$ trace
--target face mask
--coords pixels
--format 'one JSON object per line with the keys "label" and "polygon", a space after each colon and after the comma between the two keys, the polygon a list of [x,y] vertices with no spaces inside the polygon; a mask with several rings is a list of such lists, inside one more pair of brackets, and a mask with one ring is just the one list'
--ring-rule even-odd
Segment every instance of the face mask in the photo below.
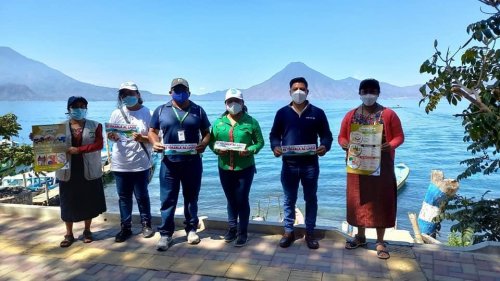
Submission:
{"label": "face mask", "polygon": [[86,117],[87,109],[77,108],[70,108],[69,115],[71,118],[72,119],[77,120],[81,120],[85,118]]}
{"label": "face mask", "polygon": [[302,104],[306,99],[307,95],[304,91],[300,90],[296,90],[296,91],[292,93],[292,100],[297,104]]}
{"label": "face mask", "polygon": [[243,107],[240,103],[234,102],[232,102],[228,104],[227,103],[226,108],[227,110],[230,114],[235,115],[241,112],[241,111]]}
{"label": "face mask", "polygon": [[189,94],[186,92],[172,92],[172,99],[178,103],[182,104],[189,99]]}
{"label": "face mask", "polygon": [[378,95],[371,94],[367,94],[365,95],[360,95],[360,98],[365,106],[370,106],[374,105],[378,98]]}
{"label": "face mask", "polygon": [[135,106],[138,102],[138,97],[134,96],[127,96],[122,99],[122,103],[127,107],[131,107]]}

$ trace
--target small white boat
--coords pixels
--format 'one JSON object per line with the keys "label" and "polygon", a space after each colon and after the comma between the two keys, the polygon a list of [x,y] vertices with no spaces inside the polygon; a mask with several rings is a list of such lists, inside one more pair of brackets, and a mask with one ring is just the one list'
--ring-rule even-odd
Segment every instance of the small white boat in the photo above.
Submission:
{"label": "small white boat", "polygon": [[0,190],[10,187],[22,187],[27,189],[31,191],[36,191],[47,186],[50,190],[58,186],[55,175],[55,172],[48,172],[44,175],[40,173],[40,174],[36,175],[32,170],[31,172],[21,173],[13,176],[9,176],[3,177],[0,186]]}
{"label": "small white boat", "polygon": [[408,166],[403,163],[399,163],[394,166],[394,167],[397,183],[397,189],[398,191],[404,186],[409,175],[410,170]]}

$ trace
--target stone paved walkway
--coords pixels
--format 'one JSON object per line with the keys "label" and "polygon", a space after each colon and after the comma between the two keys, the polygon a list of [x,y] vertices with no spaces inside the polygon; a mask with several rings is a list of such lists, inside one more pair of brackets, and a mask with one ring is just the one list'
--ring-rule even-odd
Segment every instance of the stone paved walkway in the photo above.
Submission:
{"label": "stone paved walkway", "polygon": [[381,260],[376,257],[373,244],[369,244],[367,249],[361,248],[353,250],[344,250],[344,241],[336,241],[329,239],[322,239],[318,250],[309,250],[303,239],[299,239],[289,248],[283,249],[278,246],[279,235],[252,234],[246,247],[238,248],[224,242],[221,237],[223,231],[204,230],[199,233],[202,239],[199,245],[187,245],[183,229],[174,234],[174,244],[167,252],[158,252],[155,248],[159,235],[147,240],[140,235],[140,229],[134,229],[135,235],[124,243],[114,243],[114,236],[119,230],[117,226],[106,222],[95,222],[92,228],[96,241],[85,245],[82,240],[83,223],[75,224],[75,237],[79,235],[78,239],[71,247],[64,249],[59,247],[59,242],[63,239],[64,227],[62,222],[55,220],[43,220],[30,217],[5,214],[0,214],[0,280],[209,280],[231,280],[235,279],[254,280],[462,280],[500,280],[500,257],[493,255],[448,251],[418,246],[413,247],[389,245],[391,256],[390,260]]}

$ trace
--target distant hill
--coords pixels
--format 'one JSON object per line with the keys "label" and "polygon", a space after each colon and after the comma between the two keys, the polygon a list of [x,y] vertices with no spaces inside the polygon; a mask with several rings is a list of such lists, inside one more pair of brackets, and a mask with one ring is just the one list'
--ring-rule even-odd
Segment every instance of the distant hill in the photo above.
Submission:
{"label": "distant hill", "polygon": [[[0,100],[65,100],[70,96],[75,95],[84,96],[90,100],[116,100],[117,88],[102,87],[78,81],[40,62],[25,57],[8,47],[0,47]],[[150,92],[141,90],[141,94],[145,100],[164,100],[166,96],[158,95],[154,95]]]}
{"label": "distant hill", "polygon": [[[0,47],[0,101],[4,100],[65,100],[72,95],[81,95],[90,100],[115,100],[118,88],[102,87],[82,82],[68,76],[63,73],[40,62],[30,59],[7,47]],[[290,99],[288,92],[290,79],[301,76],[307,79],[310,91],[309,98],[313,100],[354,99],[358,97],[358,88],[360,80],[350,78],[335,80],[315,70],[300,62],[293,62],[267,80],[247,89],[241,89],[246,100],[286,100]],[[405,87],[401,87],[381,82],[381,95],[385,98],[419,98],[419,85]],[[192,100],[224,100],[225,90],[201,95],[193,95]],[[146,101],[166,100],[165,95],[155,95],[147,91],[140,90],[143,97]]]}
{"label": "distant hill", "polygon": [[[289,87],[289,81],[295,77],[304,77],[308,81],[310,94],[309,98],[315,100],[348,99],[354,99],[358,98],[358,89],[360,81],[351,77],[340,80],[335,80],[315,70],[300,62],[293,62],[267,80],[259,84],[246,89],[241,89],[245,99],[252,100],[286,100],[290,99],[288,91]],[[381,82],[381,95],[385,98],[420,98],[419,89],[420,85],[401,87]],[[220,100],[224,98],[224,91],[219,91],[212,93],[193,97],[194,100]]]}

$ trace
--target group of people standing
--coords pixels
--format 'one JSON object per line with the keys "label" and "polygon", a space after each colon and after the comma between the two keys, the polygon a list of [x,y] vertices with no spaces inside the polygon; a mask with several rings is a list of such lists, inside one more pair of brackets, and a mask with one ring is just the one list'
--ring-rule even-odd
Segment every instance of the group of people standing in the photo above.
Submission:
{"label": "group of people standing", "polygon": [[[218,157],[218,169],[221,186],[227,200],[228,229],[223,238],[227,243],[234,242],[234,246],[241,247],[247,243],[250,212],[249,195],[256,168],[254,155],[264,147],[264,138],[258,121],[248,114],[242,92],[236,89],[229,89],[224,97],[225,111],[211,124],[204,109],[190,100],[189,84],[184,78],[176,78],[171,82],[170,92],[171,100],[155,109],[153,113],[144,106],[137,85],[131,82],[122,83],[118,92],[118,108],[112,112],[109,123],[134,124],[138,129],[131,139],[123,140],[113,133],[108,133],[107,138],[113,142],[112,167],[119,199],[121,229],[115,238],[115,242],[124,242],[132,235],[131,226],[133,194],[136,198],[142,225],[142,234],[146,239],[155,235],[152,227],[148,185],[152,162],[152,151],[163,152],[170,144],[196,144],[192,154],[164,154],[161,163],[159,177],[160,181],[161,223],[157,228],[160,235],[156,250],[165,251],[171,246],[175,229],[174,216],[180,190],[182,185],[186,237],[189,244],[197,244],[201,241],[197,233],[198,223],[198,199],[203,169],[201,155],[208,146]],[[314,234],[318,209],[317,199],[318,179],[320,171],[319,157],[323,156],[331,149],[333,138],[325,112],[307,100],[309,92],[308,83],[304,77],[296,77],[289,82],[290,103],[277,111],[270,133],[270,145],[274,156],[282,158],[281,181],[284,194],[284,233],[278,245],[284,248],[288,247],[297,239],[294,231],[295,207],[300,183],[303,188],[305,204],[305,242],[310,249],[319,249],[319,243]],[[368,79],[361,82],[359,92],[362,104],[345,115],[337,141],[346,152],[351,144],[350,124],[383,124],[379,175],[347,174],[347,222],[358,227],[358,233],[353,239],[346,242],[346,249],[352,249],[366,245],[365,228],[377,228],[377,254],[379,258],[390,258],[384,242],[384,229],[394,226],[396,213],[396,181],[394,171],[395,149],[404,142],[404,136],[399,118],[394,111],[381,105],[376,102],[380,92],[378,80]],[[66,225],[66,236],[59,246],[68,248],[75,240],[72,229],[73,222],[86,221],[82,239],[89,244],[93,239],[90,229],[91,219],[106,210],[101,175],[100,151],[103,146],[102,125],[85,118],[88,102],[82,97],[70,97],[67,106],[69,118],[68,135],[71,142],[69,168],[56,172],[60,181],[61,217]],[[285,153],[284,148],[301,145],[315,145],[313,150],[298,156]],[[220,146],[220,142],[242,145],[237,149],[226,149]]]}

